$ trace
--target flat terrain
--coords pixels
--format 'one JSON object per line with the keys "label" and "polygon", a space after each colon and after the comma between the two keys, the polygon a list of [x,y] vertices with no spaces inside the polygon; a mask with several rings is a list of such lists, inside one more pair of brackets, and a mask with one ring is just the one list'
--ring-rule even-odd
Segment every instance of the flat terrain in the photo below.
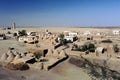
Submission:
{"label": "flat terrain", "polygon": [[[32,70],[20,71],[14,71],[2,68],[1,66],[0,69],[0,80],[74,80],[72,79],[80,80],[78,79],[85,80],[90,80],[89,74],[88,76],[87,73],[86,73],[80,68],[79,68],[72,64],[68,63],[68,59],[67,61],[65,61],[59,64],[49,71],[45,71],[39,70],[41,71],[36,70]],[[1,55],[6,52],[7,52],[9,46],[10,47],[14,47],[17,51],[22,53],[23,52],[29,47],[31,48],[31,47],[36,45],[28,44],[23,45],[23,43],[21,43],[15,40],[0,40],[0,55]]]}
{"label": "flat terrain", "polygon": [[120,28],[79,28],[75,27],[77,28],[71,27],[38,27],[34,28],[18,28],[14,30],[0,30],[0,33],[3,33],[9,31],[13,31],[24,30],[22,29],[29,31],[27,32],[32,31],[36,31],[40,32],[38,31],[45,32],[45,30],[47,30],[51,32],[56,32],[57,33],[65,31],[73,31],[80,32],[89,31],[93,32],[91,31],[98,32],[103,32],[107,33],[110,32],[115,29],[116,30],[118,30],[119,29],[120,31]]}
{"label": "flat terrain", "polygon": [[[1,66],[0,71],[0,80],[91,80],[90,76],[86,73],[82,70],[84,69],[79,68],[76,66],[72,64],[68,63],[68,60],[65,61],[59,64],[49,71],[45,71],[39,70],[41,71],[35,70],[19,71],[13,71],[5,69],[4,70]],[[1,33],[6,33],[8,31],[14,32],[25,29],[26,30],[29,32],[30,31],[38,31],[45,32],[46,29],[50,31],[50,32],[57,33],[62,33],[64,31],[76,31],[82,33],[85,31],[98,32],[106,32],[104,33],[112,32],[113,29],[110,28],[106,29],[108,28],[103,29],[97,28],[93,29],[95,28],[64,28],[56,27],[58,28],[52,27],[42,27],[40,28],[18,28],[14,30],[0,30]],[[0,40],[0,56],[4,53],[6,53],[9,47],[14,47],[15,49],[16,50],[21,53],[25,52],[28,48],[32,48],[36,46],[31,44],[26,44],[19,42],[14,39],[9,39],[11,40]],[[48,48],[48,50],[51,46],[51,44],[49,44],[46,42],[41,42],[39,43],[41,47],[39,48]],[[76,53],[77,55],[77,52],[72,51],[71,53],[70,49],[71,48],[67,49],[66,48],[66,52],[69,54],[74,54]]]}
{"label": "flat terrain", "polygon": [[67,62],[69,61],[65,61],[59,64],[49,71],[41,71],[35,70],[19,71],[14,71],[8,70],[1,68],[0,69],[0,80],[75,80],[73,79],[78,80],[91,80],[91,79],[88,74],[84,72],[81,68],[76,67],[76,66],[69,63]]}

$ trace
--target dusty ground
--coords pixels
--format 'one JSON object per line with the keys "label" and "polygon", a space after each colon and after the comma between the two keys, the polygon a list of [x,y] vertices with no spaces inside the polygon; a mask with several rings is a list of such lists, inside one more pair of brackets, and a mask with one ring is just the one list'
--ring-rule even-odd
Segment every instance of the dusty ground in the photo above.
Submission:
{"label": "dusty ground", "polygon": [[35,70],[19,71],[14,71],[8,70],[1,68],[0,69],[0,80],[75,80],[73,79],[78,80],[91,80],[91,79],[87,73],[86,73],[80,68],[76,67],[76,66],[69,63],[67,62],[69,61],[65,61],[61,63],[54,67],[54,69],[52,69],[49,71],[39,71]]}
{"label": "dusty ground", "polygon": [[[75,66],[69,63],[67,62],[69,61],[65,61],[59,64],[49,71],[39,71],[35,70],[19,71],[13,71],[2,68],[0,68],[0,80],[74,80],[72,79],[81,80],[79,79],[84,80],[90,80],[90,78],[82,69]],[[35,45],[21,43],[15,40],[16,39],[12,39],[10,40],[0,40],[0,56],[4,53],[6,53],[8,49],[8,47],[14,47],[15,49],[16,50],[21,53],[25,52],[27,48],[31,48],[35,46]],[[47,43],[40,42],[40,45],[45,48],[44,44],[45,45],[47,46],[45,47],[49,47],[52,46],[47,44]],[[32,31],[30,30],[34,31],[35,30],[35,31],[42,30],[43,32],[43,29],[35,29],[28,28],[27,31]],[[64,29],[61,30],[57,29],[54,31],[60,31],[61,33]],[[52,28],[50,28],[47,30],[52,29],[49,31],[53,31],[55,30]],[[5,30],[0,31],[6,33],[4,32],[8,32],[6,30],[4,31]],[[15,31],[19,30],[23,30],[21,29],[18,29]],[[12,31],[11,29],[10,31]],[[45,32],[45,29],[44,30]]]}
{"label": "dusty ground", "polygon": [[[88,76],[87,73],[85,73],[82,69],[75,66],[69,63],[67,62],[69,61],[65,61],[59,64],[49,71],[39,71],[35,70],[19,71],[13,71],[2,68],[0,68],[0,80],[74,80],[72,79],[80,80],[78,79],[85,80],[90,80],[89,74]],[[29,47],[27,46],[31,47],[35,45],[30,44],[27,44],[23,45],[23,43],[18,42],[15,40],[1,40],[0,43],[0,55],[1,55],[6,52],[7,52],[8,47],[14,47],[17,51],[22,53],[23,52]]]}
{"label": "dusty ground", "polygon": [[[35,70],[19,71],[14,71],[8,70],[1,68],[0,69],[0,80],[91,80],[88,74],[83,71],[82,69],[75,66],[69,63],[67,62],[69,61],[65,61],[59,64],[49,71],[39,71]],[[76,31],[80,32],[89,31],[87,30],[91,31],[106,32],[110,32],[113,30],[111,29],[100,29],[94,28],[96,29],[90,28],[60,28],[56,27],[58,28],[50,27],[52,28],[48,27],[44,27],[40,28],[18,28],[14,30],[8,30],[12,32],[12,31],[16,31],[24,29],[28,31],[40,31],[44,32],[47,28],[50,32],[57,32],[55,33],[66,31]],[[4,53],[6,53],[8,49],[8,47],[14,47],[17,51],[22,53],[26,51],[27,48],[31,48],[35,46],[36,45],[24,44],[19,42],[14,39],[10,39],[12,40],[0,40],[0,56]],[[48,48],[51,46],[46,43],[40,42],[40,45],[43,45],[44,49],[46,45],[47,49]],[[74,54],[74,53],[78,54],[79,53],[72,51],[71,53],[70,48],[65,51],[69,54]],[[8,31],[6,30],[1,30],[0,32],[2,33],[6,33]]]}
{"label": "dusty ground", "polygon": [[[9,30],[10,31],[16,31],[26,29],[24,30],[31,31],[36,31],[40,32],[38,31],[45,32],[43,31],[47,30],[51,32],[57,32],[55,33],[66,31],[75,31],[80,32],[89,31],[93,32],[91,31],[98,32],[103,32],[107,33],[113,31],[111,30],[115,30],[113,29],[117,30],[120,28],[114,28],[114,29],[112,28],[81,28],[67,27],[37,27],[35,28],[17,28],[14,30]],[[0,33],[4,33],[8,31],[8,30],[1,30],[0,29]]]}

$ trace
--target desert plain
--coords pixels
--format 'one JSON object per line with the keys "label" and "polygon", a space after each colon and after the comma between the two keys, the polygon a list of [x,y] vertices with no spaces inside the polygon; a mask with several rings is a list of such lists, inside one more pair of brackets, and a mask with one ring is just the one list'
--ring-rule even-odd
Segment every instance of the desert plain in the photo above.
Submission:
{"label": "desert plain", "polygon": [[[71,56],[80,55],[85,55],[85,53],[82,53],[78,51],[71,51],[72,45],[74,43],[79,44],[79,40],[77,43],[76,41],[72,43],[67,44],[70,46],[70,47],[66,49],[65,50],[69,57],[64,61],[58,64],[48,71],[44,70],[37,70],[31,69],[23,71],[17,70],[11,70],[4,68],[1,64],[0,71],[0,80],[92,80],[91,76],[87,73],[85,69],[79,67],[73,64],[69,63],[69,60]],[[103,33],[107,35],[102,39],[111,39],[110,35],[111,36],[113,37],[112,31],[115,30],[120,30],[119,28],[82,28],[76,27],[78,28],[70,27],[38,27],[36,28],[17,28],[13,30],[14,29],[8,30],[0,30],[0,33],[5,33],[5,35],[8,31],[12,32],[16,32],[20,30],[26,30],[28,32],[32,31],[39,32],[45,32],[47,30],[51,32],[51,33],[55,33],[59,34],[60,33],[64,33],[64,31],[67,31],[78,32],[78,34],[81,34],[87,31],[91,32],[92,33]],[[33,48],[37,45],[35,44],[29,44],[20,42],[13,38],[5,40],[0,40],[0,56],[1,58],[2,54],[7,53],[9,47],[11,47],[15,48],[15,50],[21,53],[26,52],[27,49]],[[39,40],[38,46],[39,44],[40,46],[40,48],[44,48],[51,49],[52,43],[51,45],[51,41],[47,40]],[[106,54],[110,53],[111,54],[113,58],[117,56],[119,56],[120,53],[114,54],[115,53],[111,50],[109,50],[104,54],[100,54],[100,58],[110,56]],[[90,53],[86,56],[89,58],[91,58],[95,56],[97,54],[93,53]],[[114,45],[112,44],[117,43],[119,47],[119,41],[113,39],[113,43],[110,45]],[[111,48],[109,45],[110,44],[104,44],[106,48],[106,45],[108,49],[112,49]],[[62,50],[63,46],[62,46],[57,50]],[[80,42],[84,42],[85,41],[80,39]],[[98,38],[96,41],[100,41]],[[115,37],[116,38],[120,36]],[[94,41],[94,38],[93,39]]]}

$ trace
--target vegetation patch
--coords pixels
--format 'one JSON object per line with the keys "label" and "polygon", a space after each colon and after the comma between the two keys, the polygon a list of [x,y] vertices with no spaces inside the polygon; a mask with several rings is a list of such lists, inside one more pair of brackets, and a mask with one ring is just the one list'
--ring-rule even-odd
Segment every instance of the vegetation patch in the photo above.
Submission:
{"label": "vegetation patch", "polygon": [[20,30],[22,31],[18,31],[19,36],[27,36],[27,34],[26,30]]}
{"label": "vegetation patch", "polygon": [[78,58],[80,57],[73,56],[69,59],[69,63],[73,64],[79,67],[84,68],[89,75],[90,75],[92,80],[120,80],[120,73],[119,73],[115,71],[113,71],[106,67],[102,67],[91,63],[91,62],[87,60],[82,57]]}
{"label": "vegetation patch", "polygon": [[80,45],[74,44],[73,45],[71,50],[76,51],[82,51],[85,52],[83,51],[90,52],[95,52],[96,47],[95,46],[93,43],[85,43],[84,45]]}
{"label": "vegetation patch", "polygon": [[39,62],[41,57],[43,56],[43,52],[42,51],[39,51],[35,52],[33,56],[35,57],[35,60]]}

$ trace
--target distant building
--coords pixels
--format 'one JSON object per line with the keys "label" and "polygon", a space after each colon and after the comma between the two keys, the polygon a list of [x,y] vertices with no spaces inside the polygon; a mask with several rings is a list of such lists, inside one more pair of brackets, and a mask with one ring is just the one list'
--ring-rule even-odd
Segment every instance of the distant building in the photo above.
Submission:
{"label": "distant building", "polygon": [[119,35],[120,34],[120,30],[113,30],[113,34],[115,35]]}
{"label": "distant building", "polygon": [[79,34],[77,32],[65,31],[64,30],[64,34],[67,36],[77,36]]}
{"label": "distant building", "polygon": [[38,42],[38,40],[36,36],[25,36],[23,37],[19,37],[18,41],[20,42],[29,43],[34,43]]}
{"label": "distant building", "polygon": [[87,31],[82,34],[84,35],[91,35],[91,32],[89,31]]}
{"label": "distant building", "polygon": [[64,39],[68,40],[66,41],[71,41],[72,42],[76,40],[76,37],[74,36],[65,36]]}
{"label": "distant building", "polygon": [[[77,40],[77,37],[75,36],[64,36],[64,38],[65,40],[73,42],[73,41]],[[58,42],[60,40],[59,36],[58,38]]]}
{"label": "distant building", "polygon": [[69,32],[69,36],[77,36],[79,34],[76,32]]}
{"label": "distant building", "polygon": [[37,32],[31,31],[32,32],[27,32],[27,35],[32,36],[36,36],[37,34]]}

